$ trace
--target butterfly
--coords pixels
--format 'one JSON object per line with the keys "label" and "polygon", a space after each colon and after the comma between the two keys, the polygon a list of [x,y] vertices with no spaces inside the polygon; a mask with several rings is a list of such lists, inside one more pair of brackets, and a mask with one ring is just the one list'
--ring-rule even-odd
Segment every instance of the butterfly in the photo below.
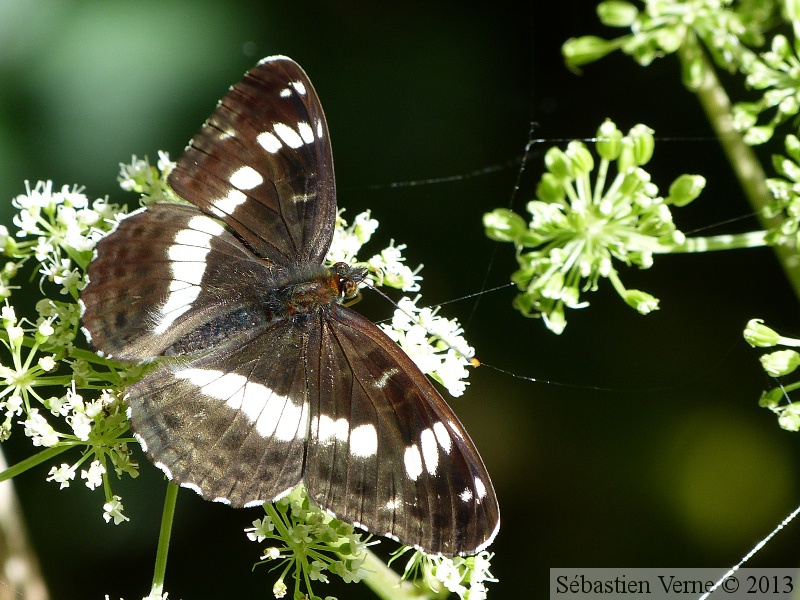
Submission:
{"label": "butterfly", "polygon": [[342,520],[433,554],[472,555],[490,544],[499,528],[499,507],[488,472],[467,432],[437,390],[401,348],[369,320],[346,306],[366,276],[365,268],[342,263],[323,265],[332,240],[337,209],[331,146],[321,103],[304,70],[288,57],[274,56],[261,60],[222,100],[183,153],[167,180],[172,189],[191,205],[158,202],[125,217],[113,232],[98,242],[82,298],[84,331],[95,350],[121,361],[151,361],[156,366],[125,391],[131,425],[147,456],[172,480],[208,499],[244,508],[279,499],[302,482],[314,503]]}

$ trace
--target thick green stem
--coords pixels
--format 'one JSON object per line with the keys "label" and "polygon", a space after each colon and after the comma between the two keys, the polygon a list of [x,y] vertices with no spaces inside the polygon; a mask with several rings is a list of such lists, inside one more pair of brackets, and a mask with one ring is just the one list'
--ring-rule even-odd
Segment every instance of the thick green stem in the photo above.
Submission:
{"label": "thick green stem", "polygon": [[167,560],[172,526],[179,487],[174,482],[169,482],[167,486],[167,490],[165,498],[161,524],[152,586],[149,598],[153,600],[162,598],[166,569]]}
{"label": "thick green stem", "polygon": [[[703,79],[694,91],[697,96],[750,203],[765,229],[770,229],[780,224],[780,217],[766,218],[764,208],[773,199],[766,185],[766,176],[761,164],[752,148],[745,143],[741,135],[734,129],[732,117],[730,100],[715,73],[714,66],[697,43],[685,43],[677,54],[686,70],[692,61],[698,61],[703,67]],[[788,245],[780,245],[773,248],[796,295],[800,298],[800,257],[795,249]]]}
{"label": "thick green stem", "polygon": [[0,473],[0,482],[5,481],[14,477],[41,463],[46,462],[52,458],[65,451],[74,447],[73,445],[63,443],[52,447],[47,448],[30,457],[11,466]]}
{"label": "thick green stem", "polygon": [[401,581],[400,576],[371,551],[366,549],[366,559],[363,568],[370,574],[362,580],[381,600],[416,600],[429,599],[437,597],[429,590],[414,586],[410,581]]}

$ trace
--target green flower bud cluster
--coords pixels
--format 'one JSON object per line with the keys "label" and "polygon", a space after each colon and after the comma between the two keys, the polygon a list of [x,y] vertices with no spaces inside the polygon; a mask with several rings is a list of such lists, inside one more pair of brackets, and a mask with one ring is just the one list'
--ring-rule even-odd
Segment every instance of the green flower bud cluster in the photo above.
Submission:
{"label": "green flower bud cluster", "polygon": [[[795,117],[800,109],[800,59],[797,54],[799,49],[797,39],[792,43],[784,35],[777,35],[773,38],[770,50],[759,55],[749,51],[743,53],[740,68],[746,75],[746,83],[750,88],[764,91],[760,99],[754,102],[739,102],[732,107],[733,126],[739,131],[743,133],[745,142],[752,145],[762,144],[771,138],[777,126]],[[775,111],[767,124],[757,124],[758,118],[769,111]]]}
{"label": "green flower bud cluster", "polygon": [[726,69],[735,68],[747,51],[746,47],[763,45],[763,27],[769,16],[778,10],[774,2],[735,3],[731,0],[645,0],[643,10],[626,0],[608,0],[597,5],[597,14],[605,26],[630,28],[631,33],[611,40],[591,36],[569,39],[562,48],[562,53],[568,66],[574,69],[595,61],[616,50],[632,56],[641,66],[648,66],[654,59],[683,50],[687,58],[692,57],[683,66],[683,80],[690,89],[697,89],[704,78],[706,68],[700,47],[700,43],[719,66]]}
{"label": "green flower bud cluster", "polygon": [[[589,304],[580,298],[581,292],[597,290],[600,278],[608,278],[624,301],[641,313],[646,314],[658,308],[658,300],[645,292],[627,289],[622,285],[614,261],[649,269],[653,262],[653,253],[672,251],[686,242],[685,236],[673,224],[670,206],[685,206],[699,195],[706,182],[699,175],[682,175],[673,182],[666,197],[659,196],[659,190],[643,167],[652,159],[654,148],[653,131],[644,125],[636,125],[625,135],[608,119],[598,130],[595,145],[597,158],[583,142],[573,141],[563,150],[553,146],[545,155],[546,170],[538,184],[536,198],[526,205],[531,216],[528,222],[511,210],[500,208],[484,215],[484,226],[488,238],[515,244],[519,269],[510,276],[521,292],[514,300],[514,305],[524,316],[542,316],[548,328],[560,334],[566,324],[564,308],[580,308]],[[617,175],[611,176],[612,166]]]}
{"label": "green flower bud cluster", "polygon": [[[800,347],[800,339],[785,337],[765,325],[762,319],[751,319],[744,330],[744,338],[752,347],[765,348],[772,348],[778,346],[784,346],[789,347],[765,354],[760,357],[760,361],[767,374],[775,378],[790,375],[800,366],[800,353],[791,348]],[[778,416],[778,422],[781,427],[790,431],[800,431],[800,402],[789,401],[789,394],[800,387],[800,380],[786,385],[780,385],[767,391],[763,392],[759,402],[760,406],[770,409]]]}
{"label": "green flower bud cluster", "polygon": [[774,169],[781,176],[768,179],[766,183],[773,198],[765,207],[765,216],[769,219],[783,214],[780,224],[769,231],[764,238],[771,245],[775,245],[788,242],[800,248],[800,236],[798,232],[798,225],[800,221],[800,140],[796,135],[786,135],[785,144],[786,156],[780,155],[773,155],[772,160]]}

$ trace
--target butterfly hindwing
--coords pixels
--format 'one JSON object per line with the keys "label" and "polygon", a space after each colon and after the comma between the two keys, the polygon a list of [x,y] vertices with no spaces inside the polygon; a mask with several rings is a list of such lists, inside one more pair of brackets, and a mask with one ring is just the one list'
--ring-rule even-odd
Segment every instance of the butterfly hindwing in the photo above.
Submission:
{"label": "butterfly hindwing", "polygon": [[317,503],[350,522],[356,522],[376,533],[389,536],[432,552],[450,555],[474,552],[493,538],[500,513],[489,476],[475,447],[460,422],[429,381],[401,349],[373,323],[349,309],[335,304],[319,330],[320,338],[309,342],[308,365],[319,365],[309,378],[311,421],[305,480],[310,495]]}
{"label": "butterfly hindwing", "polygon": [[304,71],[293,61],[284,57],[272,57],[263,60],[228,92],[187,148],[167,180],[178,195],[225,222],[257,255],[282,265],[299,262],[322,263],[331,243],[336,207],[332,157],[326,121],[318,97]]}
{"label": "butterfly hindwing", "polygon": [[271,501],[287,493],[301,482],[309,416],[302,349],[308,336],[305,324],[288,321],[261,322],[235,334],[210,351],[187,360],[181,359],[163,364],[128,389],[127,397],[132,425],[152,460],[177,482],[196,491],[207,499],[222,501],[238,507]]}

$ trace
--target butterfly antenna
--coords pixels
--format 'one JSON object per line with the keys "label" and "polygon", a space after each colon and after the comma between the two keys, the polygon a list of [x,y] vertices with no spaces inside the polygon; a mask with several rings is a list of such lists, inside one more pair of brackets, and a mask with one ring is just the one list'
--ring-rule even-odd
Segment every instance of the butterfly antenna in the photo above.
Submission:
{"label": "butterfly antenna", "polygon": [[516,286],[511,282],[490,288],[482,289],[481,291],[468,294],[449,300],[437,303],[436,306],[442,306],[453,303],[471,299],[488,293],[505,289]]}

